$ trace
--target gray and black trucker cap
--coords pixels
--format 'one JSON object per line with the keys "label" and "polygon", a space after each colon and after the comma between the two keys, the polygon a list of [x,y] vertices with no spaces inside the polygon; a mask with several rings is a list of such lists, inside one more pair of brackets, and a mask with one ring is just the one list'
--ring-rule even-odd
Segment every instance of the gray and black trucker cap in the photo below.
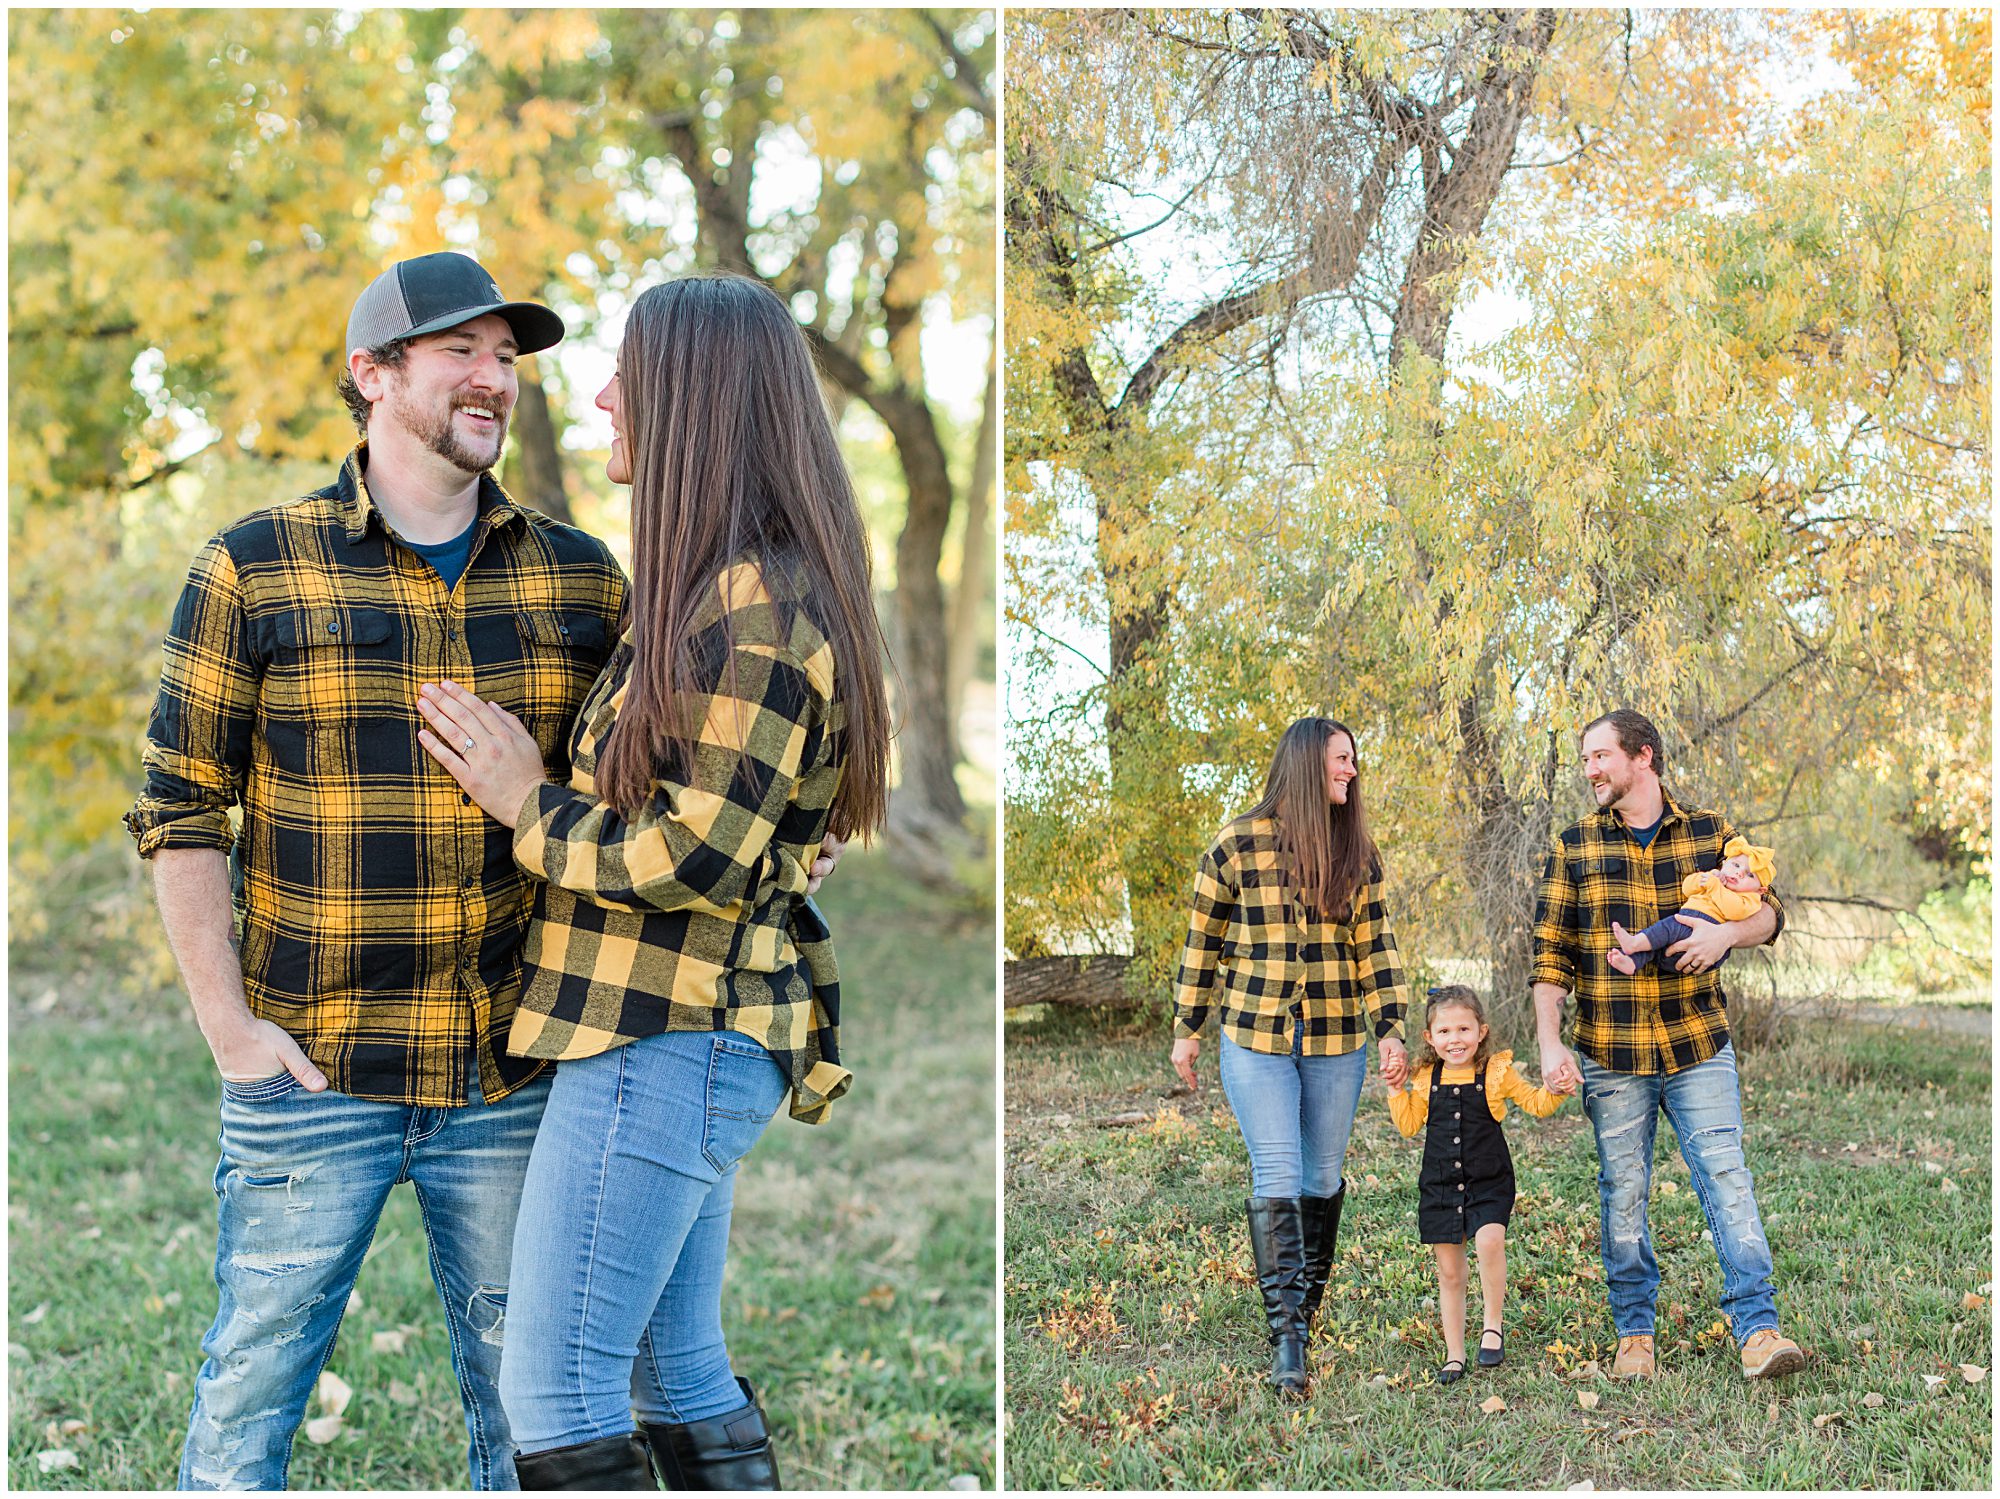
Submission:
{"label": "gray and black trucker cap", "polygon": [[520,354],[527,355],[553,346],[564,337],[565,327],[555,311],[536,303],[505,301],[490,274],[469,256],[447,250],[398,262],[371,282],[354,303],[347,329],[348,354],[400,339],[451,328],[485,314],[498,314],[510,324]]}

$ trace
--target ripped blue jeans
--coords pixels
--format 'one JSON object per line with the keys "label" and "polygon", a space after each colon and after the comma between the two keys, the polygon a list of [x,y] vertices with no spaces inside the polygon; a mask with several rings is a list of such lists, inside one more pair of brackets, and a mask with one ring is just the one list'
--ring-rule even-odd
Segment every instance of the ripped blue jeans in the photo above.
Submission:
{"label": "ripped blue jeans", "polygon": [[1739,1345],[1760,1329],[1777,1327],[1771,1251],[1762,1226],[1743,1150],[1740,1091],[1733,1047],[1727,1044],[1707,1061],[1671,1074],[1635,1075],[1611,1071],[1578,1052],[1584,1108],[1594,1129],[1599,1158],[1601,1254],[1614,1326],[1619,1336],[1653,1333],[1659,1276],[1647,1222],[1655,1137],[1662,1111],[1672,1124],[1710,1230],[1722,1277],[1721,1305]]}
{"label": "ripped blue jeans", "polygon": [[471,1103],[462,1107],[419,1107],[306,1091],[288,1075],[248,1084],[223,1083],[220,1158],[213,1183],[218,1197],[217,1315],[206,1336],[178,1483],[179,1489],[283,1490],[294,1440],[391,1190],[402,1180],[413,1183],[425,1227],[432,1275],[444,1303],[451,1354],[464,1405],[473,1489],[516,1489],[511,1437],[497,1391],[514,1222],[530,1154],[551,1083],[547,1072],[490,1107],[481,1102],[475,1073]]}

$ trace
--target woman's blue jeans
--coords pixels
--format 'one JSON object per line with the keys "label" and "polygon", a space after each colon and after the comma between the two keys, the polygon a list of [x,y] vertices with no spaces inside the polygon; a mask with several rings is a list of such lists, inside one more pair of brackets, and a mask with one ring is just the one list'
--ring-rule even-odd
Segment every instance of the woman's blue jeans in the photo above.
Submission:
{"label": "woman's blue jeans", "polygon": [[1264,1197],[1334,1196],[1341,1189],[1344,1158],[1367,1073],[1367,1048],[1336,1056],[1303,1056],[1301,1031],[1297,1031],[1291,1054],[1268,1054],[1247,1049],[1222,1036],[1219,1061],[1222,1086],[1243,1135],[1251,1159],[1253,1196]]}
{"label": "woman's blue jeans", "polygon": [[625,1044],[599,1055],[560,1063],[529,1164],[515,1234],[507,1337],[500,1373],[500,1394],[518,1450],[532,1454],[633,1431],[633,1413],[649,1424],[704,1420],[743,1407],[721,1328],[720,1302],[737,1163],[754,1144],[787,1093],[788,1077],[756,1041],[730,1032],[672,1032]]}
{"label": "woman's blue jeans", "polygon": [[1649,1233],[1648,1206],[1655,1137],[1661,1112],[1670,1118],[1707,1221],[1722,1274],[1721,1305],[1739,1345],[1760,1329],[1777,1327],[1770,1247],[1764,1234],[1743,1149],[1739,1082],[1732,1045],[1725,1044],[1712,1059],[1670,1074],[1633,1075],[1611,1071],[1579,1052],[1583,1106],[1594,1129],[1599,1157],[1601,1255],[1614,1327],[1619,1336],[1653,1333],[1659,1276]]}

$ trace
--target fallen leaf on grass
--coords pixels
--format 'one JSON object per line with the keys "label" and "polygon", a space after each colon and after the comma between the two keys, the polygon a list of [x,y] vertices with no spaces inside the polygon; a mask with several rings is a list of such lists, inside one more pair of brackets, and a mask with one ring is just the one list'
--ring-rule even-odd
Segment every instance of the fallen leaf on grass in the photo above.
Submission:
{"label": "fallen leaf on grass", "polygon": [[305,1422],[304,1433],[308,1440],[316,1445],[325,1445],[334,1440],[344,1427],[344,1417],[337,1415],[325,1415]]}
{"label": "fallen leaf on grass", "polygon": [[1832,1423],[1844,1420],[1844,1412],[1834,1411],[1813,1416],[1813,1424],[1816,1429],[1821,1429]]}
{"label": "fallen leaf on grass", "polygon": [[32,1325],[42,1322],[49,1310],[49,1305],[46,1301],[39,1304],[30,1312],[20,1319],[22,1325]]}
{"label": "fallen leaf on grass", "polygon": [[1947,1382],[1947,1376],[1928,1374],[1921,1375],[1927,1391],[1934,1393],[1941,1393]]}
{"label": "fallen leaf on grass", "polygon": [[1877,1330],[1874,1325],[1865,1323],[1856,1326],[1847,1332],[1847,1337],[1853,1341],[1871,1338]]}
{"label": "fallen leaf on grass", "polygon": [[343,1415],[352,1398],[352,1388],[336,1374],[329,1370],[321,1373],[316,1391],[323,1413],[328,1416],[337,1417]]}
{"label": "fallen leaf on grass", "polygon": [[1390,1387],[1390,1378],[1385,1374],[1378,1373],[1365,1381],[1365,1387],[1372,1389],[1386,1389]]}
{"label": "fallen leaf on grass", "polygon": [[1977,1384],[1984,1380],[1987,1371],[1984,1367],[1968,1363],[1960,1363],[1957,1370],[1967,1384]]}
{"label": "fallen leaf on grass", "polygon": [[947,1483],[947,1489],[951,1491],[979,1491],[981,1487],[980,1480],[976,1474],[960,1474],[950,1478]]}
{"label": "fallen leaf on grass", "polygon": [[1506,1403],[1502,1397],[1495,1395],[1480,1403],[1479,1408],[1482,1412],[1490,1415],[1504,1412],[1507,1408]]}
{"label": "fallen leaf on grass", "polygon": [[75,1453],[68,1449],[41,1450],[37,1455],[37,1460],[41,1473],[46,1473],[78,1467],[80,1463]]}
{"label": "fallen leaf on grass", "polygon": [[1861,1403],[1864,1407],[1872,1409],[1882,1407],[1886,1402],[1885,1397],[1878,1392],[1871,1391],[1863,1396]]}
{"label": "fallen leaf on grass", "polygon": [[872,1309],[887,1310],[893,1307],[896,1296],[894,1287],[885,1283],[877,1285],[866,1292],[858,1299],[858,1305]]}
{"label": "fallen leaf on grass", "polygon": [[1584,1362],[1570,1371],[1568,1378],[1579,1381],[1590,1381],[1601,1377],[1601,1369],[1598,1360],[1593,1359]]}
{"label": "fallen leaf on grass", "polygon": [[1940,1183],[1941,1192],[1948,1195],[1958,1193],[1961,1189],[1955,1181],[1948,1177]]}
{"label": "fallen leaf on grass", "polygon": [[371,1350],[376,1353],[400,1354],[405,1351],[407,1336],[402,1330],[384,1330],[373,1333],[371,1339]]}
{"label": "fallen leaf on grass", "polygon": [[1597,1392],[1586,1390],[1576,1391],[1576,1398],[1579,1406],[1586,1411],[1595,1409],[1600,1405],[1601,1397]]}
{"label": "fallen leaf on grass", "polygon": [[64,1436],[73,1436],[90,1430],[89,1423],[80,1419],[70,1419],[61,1423],[60,1434]]}
{"label": "fallen leaf on grass", "polygon": [[1767,1410],[1767,1423],[1776,1425],[1780,1417],[1780,1402],[1774,1398],[1769,1404]]}
{"label": "fallen leaf on grass", "polygon": [[1565,1491],[1572,1492],[1595,1492],[1594,1480],[1584,1479],[1569,1485]]}
{"label": "fallen leaf on grass", "polygon": [[1922,1163],[1922,1168],[1926,1174],[1930,1174],[1935,1175],[1941,1173],[1943,1168],[1939,1163],[1927,1160]]}
{"label": "fallen leaf on grass", "polygon": [[388,1398],[397,1405],[409,1407],[420,1404],[420,1396],[410,1385],[398,1379],[392,1379],[388,1389]]}
{"label": "fallen leaf on grass", "polygon": [[1986,1298],[1975,1292],[1968,1292],[1962,1298],[1960,1303],[1963,1310],[1970,1311],[1978,1311],[1986,1305]]}

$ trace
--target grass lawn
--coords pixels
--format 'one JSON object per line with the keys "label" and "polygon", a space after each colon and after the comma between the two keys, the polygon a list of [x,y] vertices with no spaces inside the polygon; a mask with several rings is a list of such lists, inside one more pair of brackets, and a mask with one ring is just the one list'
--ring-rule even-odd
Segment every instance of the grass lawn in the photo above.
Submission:
{"label": "grass lawn", "polygon": [[1662,1274],[1658,1380],[1615,1385],[1584,1367],[1616,1351],[1599,1268],[1595,1148],[1577,1102],[1545,1122],[1511,1111],[1506,1125],[1522,1189],[1509,1236],[1508,1364],[1442,1388],[1431,1379],[1443,1355],[1432,1258],[1416,1237],[1414,1189],[1422,1142],[1401,1140],[1371,1079],[1350,1149],[1340,1257],[1311,1353],[1315,1384],[1308,1402],[1288,1405],[1262,1382],[1269,1354],[1242,1221],[1248,1162],[1204,1047],[1204,1091],[1191,1098],[1169,1072],[1165,1025],[1047,1013],[1007,1027],[1007,1482],[1018,1489],[1451,1489],[1455,1488],[1838,1489],[1874,1487],[1988,1490],[1991,1471],[1991,1042],[1849,1023],[1814,1023],[1782,1049],[1742,1058],[1748,1142],[1787,1330],[1810,1351],[1806,1371],[1777,1385],[1745,1385],[1718,1310],[1719,1272],[1670,1126],[1661,1127],[1651,1217]]}
{"label": "grass lawn", "polygon": [[[772,1422],[788,1487],[942,1489],[954,1478],[992,1487],[994,1458],[993,931],[990,914],[953,918],[935,894],[900,877],[889,856],[854,853],[821,894],[839,944],[844,981],[843,1052],[857,1082],[821,1128],[776,1121],[741,1171],[724,1316],[736,1366],[756,1382]],[[171,1489],[202,1337],[214,1309],[216,1086],[212,1065],[178,992],[109,997],[85,970],[53,978],[16,977],[16,987],[57,1001],[12,1007],[10,1062],[10,1488]],[[294,1488],[412,1490],[465,1488],[465,1430],[413,1194],[394,1193],[329,1367],[354,1389],[344,1430],[324,1447],[299,1439],[291,1476]],[[69,1450],[77,1465],[42,1473],[38,1453]],[[399,1332],[401,1352],[376,1346],[376,1334]]]}

